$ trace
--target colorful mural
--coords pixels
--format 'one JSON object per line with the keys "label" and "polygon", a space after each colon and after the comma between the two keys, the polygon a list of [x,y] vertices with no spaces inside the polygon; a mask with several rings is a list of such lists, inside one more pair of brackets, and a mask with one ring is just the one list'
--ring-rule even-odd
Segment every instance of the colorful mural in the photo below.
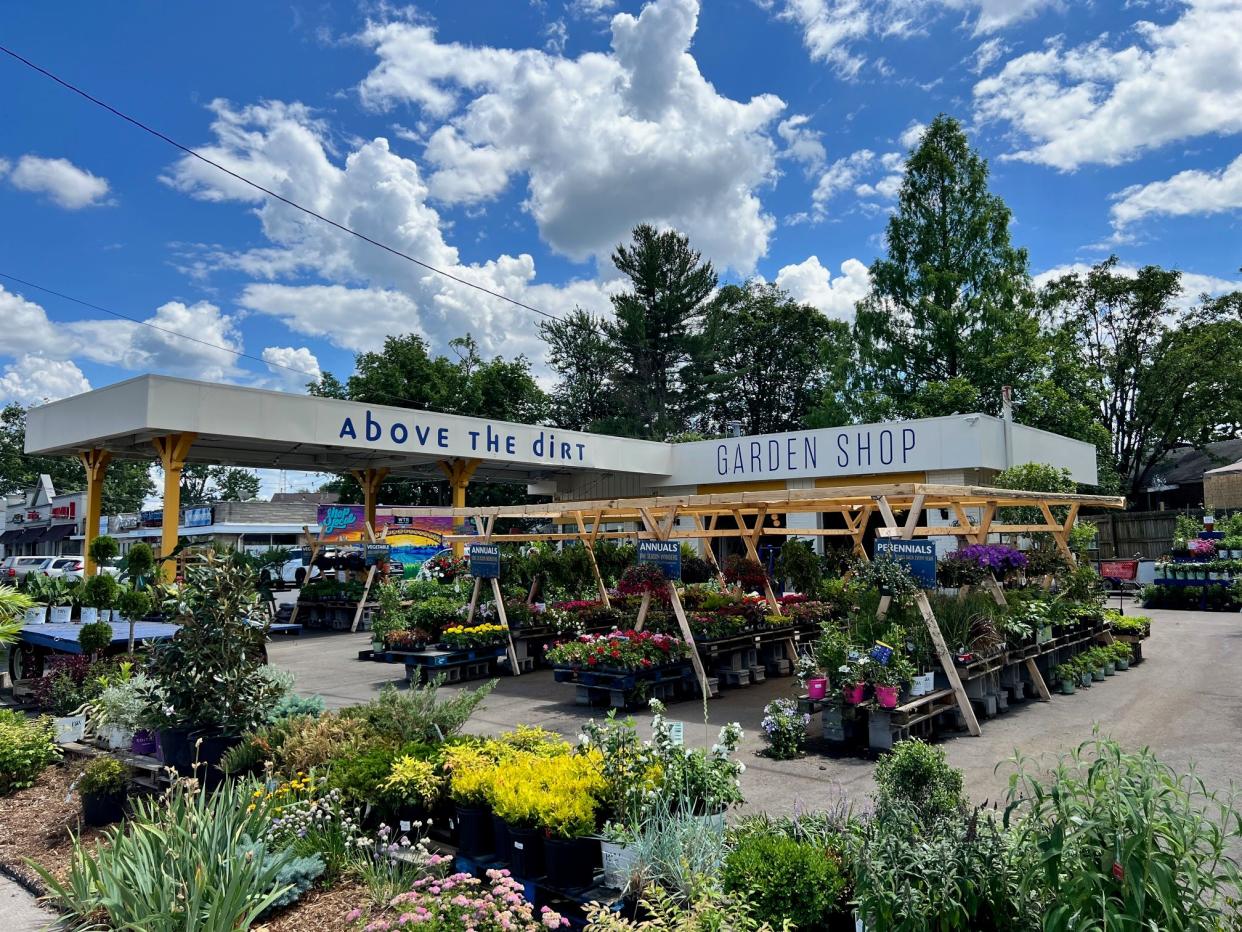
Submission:
{"label": "colorful mural", "polygon": [[[415,575],[423,562],[445,548],[443,536],[452,532],[452,520],[444,517],[413,517],[393,514],[392,510],[380,507],[376,513],[376,534],[387,528],[384,541],[391,546],[391,560],[403,564],[406,577]],[[321,505],[317,511],[321,537],[325,542],[348,543],[361,542],[366,538],[364,506],[360,505]]]}

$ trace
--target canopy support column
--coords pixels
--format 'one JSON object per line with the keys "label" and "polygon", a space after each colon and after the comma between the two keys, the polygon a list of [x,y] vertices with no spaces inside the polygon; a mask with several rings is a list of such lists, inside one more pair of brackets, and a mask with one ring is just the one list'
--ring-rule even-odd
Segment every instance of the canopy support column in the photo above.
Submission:
{"label": "canopy support column", "polygon": [[[466,508],[466,490],[470,480],[481,461],[476,458],[468,459],[456,458],[448,461],[440,461],[438,465],[449,481],[452,497],[452,508]],[[455,556],[461,558],[464,554],[464,541],[454,541],[452,547]],[[464,533],[464,520],[460,526],[454,521],[454,534]]]}
{"label": "canopy support column", "polygon": [[185,432],[155,438],[151,441],[159,456],[164,474],[164,485],[161,527],[161,574],[165,582],[172,583],[176,576],[176,561],[167,559],[177,547],[180,516],[180,485],[186,457],[197,436],[195,433]]}
{"label": "canopy support column", "polygon": [[95,448],[77,454],[85,469],[87,482],[87,493],[84,538],[85,576],[95,575],[98,569],[90,555],[90,546],[94,539],[99,536],[99,529],[102,512],[102,493],[107,467],[112,455],[109,450]]}
{"label": "canopy support column", "polygon": [[376,512],[379,488],[391,471],[387,468],[377,468],[370,467],[360,470],[353,470],[352,475],[359,484],[363,492],[365,521],[370,528],[374,529],[376,525]]}

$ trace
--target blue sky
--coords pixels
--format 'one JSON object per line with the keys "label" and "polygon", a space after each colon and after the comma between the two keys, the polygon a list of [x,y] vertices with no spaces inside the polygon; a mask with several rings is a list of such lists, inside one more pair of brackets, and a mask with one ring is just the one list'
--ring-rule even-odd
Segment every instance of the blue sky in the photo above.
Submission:
{"label": "blue sky", "polygon": [[[556,315],[578,304],[603,313],[618,284],[607,254],[635,223],[649,221],[685,230],[729,281],[760,275],[831,315],[849,318],[877,254],[906,153],[923,125],[942,110],[960,118],[993,168],[992,186],[1014,210],[1013,238],[1029,250],[1035,275],[1118,254],[1127,267],[1156,262],[1186,271],[1188,292],[1228,290],[1241,278],[1242,1],[1074,3],[1049,0],[761,0],[499,0],[417,4],[76,4],[71,15],[51,4],[7,4],[0,11],[0,42],[158,128],[293,198],[425,260]],[[533,315],[464,289],[272,204],[2,56],[5,107],[0,151],[0,270],[163,327],[140,327],[0,278],[0,396],[31,404],[151,371],[297,390],[306,377],[262,362],[347,375],[356,351],[377,348],[387,333],[419,330],[438,348],[469,330],[489,352],[542,358]],[[189,335],[260,358],[249,360],[163,331]]]}

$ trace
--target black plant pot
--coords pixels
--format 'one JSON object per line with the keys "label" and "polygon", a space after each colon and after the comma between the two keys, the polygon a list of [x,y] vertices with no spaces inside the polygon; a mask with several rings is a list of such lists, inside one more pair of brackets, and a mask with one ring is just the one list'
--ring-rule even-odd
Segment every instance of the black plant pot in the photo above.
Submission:
{"label": "black plant pot", "polygon": [[190,739],[191,730],[186,728],[168,728],[158,730],[158,752],[160,760],[169,766],[175,768],[180,775],[191,775],[193,767],[193,743]]}
{"label": "black plant pot", "polygon": [[544,838],[543,831],[539,829],[523,829],[509,826],[510,842],[510,867],[513,875],[518,878],[529,879],[541,876],[544,872]]}
{"label": "black plant pot", "polygon": [[503,819],[493,812],[491,818],[495,852],[498,859],[505,863],[509,862],[511,858],[511,838],[508,823]]}
{"label": "black plant pot", "polygon": [[483,807],[464,806],[458,805],[457,812],[458,847],[462,855],[477,857],[491,854],[494,849],[492,823],[489,810]]}
{"label": "black plant pot", "polygon": [[566,888],[586,887],[592,884],[596,866],[601,860],[599,840],[591,838],[574,838],[568,839],[549,837],[544,842],[544,857],[547,883],[552,886]]}
{"label": "black plant pot", "polygon": [[189,737],[191,762],[197,764],[196,775],[208,789],[213,789],[220,785],[226,777],[219,765],[225,753],[231,748],[240,743],[240,735],[226,735],[214,730],[201,730],[192,733]]}
{"label": "black plant pot", "polygon": [[83,794],[81,798],[82,819],[85,824],[96,827],[108,825],[120,821],[124,816],[124,808],[127,796],[123,790],[117,793],[100,796],[96,796]]}

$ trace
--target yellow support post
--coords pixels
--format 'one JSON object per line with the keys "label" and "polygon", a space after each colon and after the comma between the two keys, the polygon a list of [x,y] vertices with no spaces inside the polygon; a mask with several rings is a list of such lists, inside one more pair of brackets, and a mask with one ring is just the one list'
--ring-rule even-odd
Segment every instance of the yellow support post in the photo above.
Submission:
{"label": "yellow support post", "polygon": [[111,459],[111,453],[104,449],[94,448],[77,454],[86,471],[87,492],[84,540],[85,576],[94,576],[98,570],[89,553],[90,545],[99,534],[99,527],[102,514],[102,492],[107,465]]}
{"label": "yellow support post", "polygon": [[[449,461],[441,461],[438,465],[449,481],[452,495],[452,508],[464,508],[466,504],[466,489],[480,461],[476,459],[455,458]],[[464,542],[457,541],[452,544],[454,555],[459,558],[464,555]],[[464,521],[460,525],[455,519],[454,534],[464,533]]]}
{"label": "yellow support post", "polygon": [[[164,475],[164,490],[163,494],[160,559],[164,559],[175,550],[177,545],[180,515],[180,484],[187,455],[197,435],[189,432],[154,438],[152,442],[159,456]],[[164,582],[174,582],[176,577],[176,561],[164,561],[160,567]]]}
{"label": "yellow support post", "polygon": [[373,530],[376,526],[376,512],[380,487],[391,471],[387,468],[377,468],[369,467],[362,470],[353,470],[352,474],[361,487],[364,498],[365,523]]}

